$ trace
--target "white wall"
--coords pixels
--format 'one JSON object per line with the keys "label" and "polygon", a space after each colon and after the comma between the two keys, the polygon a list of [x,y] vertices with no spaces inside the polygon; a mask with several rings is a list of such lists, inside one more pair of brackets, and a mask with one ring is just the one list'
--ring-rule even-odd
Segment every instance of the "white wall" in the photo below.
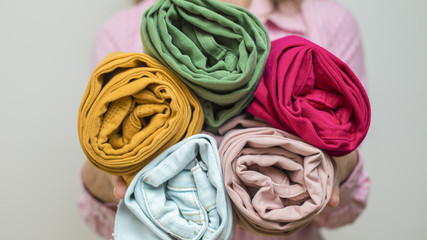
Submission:
{"label": "white wall", "polygon": [[[80,190],[78,179],[79,169],[84,157],[79,145],[76,127],[78,107],[91,72],[91,51],[95,33],[104,21],[115,12],[130,5],[130,0],[115,1],[111,0],[71,1],[39,0],[2,1],[0,3],[0,69],[2,74],[1,81],[0,106],[2,110],[0,121],[0,149],[1,163],[0,186],[1,196],[0,213],[1,239],[97,239],[81,221],[76,208],[76,203]],[[355,224],[335,231],[324,231],[328,239],[425,239],[427,234],[426,206],[427,200],[427,158],[423,153],[426,148],[427,122],[427,81],[425,71],[427,67],[427,19],[426,14],[427,2],[423,0],[398,1],[394,0],[338,0],[354,13],[359,22],[365,49],[369,81],[369,93],[373,110],[372,127],[364,145],[365,165],[372,179],[372,187],[368,207]]]}

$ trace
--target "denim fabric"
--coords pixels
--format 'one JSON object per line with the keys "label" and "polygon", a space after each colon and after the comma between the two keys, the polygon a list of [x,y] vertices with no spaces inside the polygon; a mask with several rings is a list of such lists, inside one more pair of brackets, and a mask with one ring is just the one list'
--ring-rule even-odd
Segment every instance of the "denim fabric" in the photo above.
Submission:
{"label": "denim fabric", "polygon": [[230,203],[225,190],[218,154],[216,142],[212,137],[203,134],[199,134],[188,138],[176,144],[164,152],[151,162],[139,172],[129,186],[124,199],[120,203],[116,218],[114,235],[116,240],[161,239],[229,239],[232,228],[232,216]]}

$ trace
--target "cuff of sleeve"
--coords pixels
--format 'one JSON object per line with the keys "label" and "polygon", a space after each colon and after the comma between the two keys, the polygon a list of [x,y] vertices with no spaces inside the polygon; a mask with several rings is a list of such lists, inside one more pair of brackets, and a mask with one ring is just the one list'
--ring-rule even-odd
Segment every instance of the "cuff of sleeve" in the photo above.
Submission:
{"label": "cuff of sleeve", "polygon": [[82,193],[78,202],[78,208],[81,216],[91,230],[95,232],[99,235],[105,238],[110,239],[112,238],[113,228],[114,230],[115,213],[117,209],[117,203],[104,203],[95,198],[86,188],[83,183],[81,173],[80,175],[80,181],[82,188]]}
{"label": "cuff of sleeve", "polygon": [[315,222],[320,225],[330,228],[334,228],[354,222],[365,208],[369,193],[370,184],[370,180],[363,167],[363,158],[361,153],[358,148],[358,162],[352,173],[350,175],[347,180],[340,185],[340,202],[337,208],[326,207],[315,219]]}

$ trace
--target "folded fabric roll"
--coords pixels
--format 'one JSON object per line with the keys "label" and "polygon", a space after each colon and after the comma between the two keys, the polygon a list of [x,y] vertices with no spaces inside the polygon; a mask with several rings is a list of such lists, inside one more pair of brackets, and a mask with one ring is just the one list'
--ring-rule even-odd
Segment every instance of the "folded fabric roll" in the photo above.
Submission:
{"label": "folded fabric roll", "polygon": [[[253,127],[238,129],[232,129],[227,132],[222,140],[219,151],[226,189],[232,202],[237,217],[236,221],[242,228],[260,235],[279,236],[287,235],[299,230],[313,219],[316,215],[322,211],[329,201],[332,191],[334,179],[334,165],[328,155],[318,148],[304,142],[298,138],[283,131],[272,127],[264,127],[264,123],[260,123],[260,127],[254,127],[257,121],[244,119],[237,123],[244,127],[248,125]],[[235,121],[229,125],[237,125]]]}
{"label": "folded fabric roll", "polygon": [[78,123],[78,132],[81,145],[86,156],[95,166],[109,173],[124,176],[127,183],[131,182],[131,177],[135,174],[144,166],[162,152],[184,138],[200,133],[203,123],[203,113],[200,105],[194,94],[175,76],[159,62],[148,55],[137,53],[112,53],[106,57],[94,71],[90,79],[79,110]]}
{"label": "folded fabric roll", "polygon": [[270,55],[267,61],[265,71],[260,83],[255,93],[255,99],[248,109],[251,114],[264,119],[275,127],[296,135],[313,145],[323,149],[333,156],[343,156],[355,150],[366,136],[370,123],[370,105],[368,97],[361,83],[349,67],[334,55],[321,47],[305,39],[294,36],[290,36],[273,41]]}
{"label": "folded fabric roll", "polygon": [[226,121],[242,112],[250,103],[253,98],[253,94],[260,80],[270,48],[270,42],[266,29],[253,14],[242,8],[214,0],[159,0],[144,13],[141,28],[141,36],[144,48],[144,52],[158,59],[169,68],[188,86],[192,89],[199,98],[203,108],[208,129],[214,131]]}
{"label": "folded fabric roll", "polygon": [[217,147],[215,140],[209,136],[199,133],[180,142],[168,149],[151,162],[138,173],[127,189],[124,200],[120,202],[115,221],[115,231],[114,235],[116,240],[165,239],[229,239],[232,228],[232,215],[231,206],[225,190],[219,159]]}

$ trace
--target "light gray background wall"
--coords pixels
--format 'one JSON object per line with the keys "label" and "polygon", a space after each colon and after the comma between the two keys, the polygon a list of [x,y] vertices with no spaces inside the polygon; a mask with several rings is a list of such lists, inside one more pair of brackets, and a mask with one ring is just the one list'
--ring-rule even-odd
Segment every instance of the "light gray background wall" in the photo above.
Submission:
{"label": "light gray background wall", "polygon": [[[78,107],[91,72],[91,49],[96,31],[107,18],[119,10],[130,6],[130,0],[78,0],[72,1],[40,0],[2,1],[0,3],[0,110],[0,170],[0,217],[1,239],[98,239],[82,222],[75,207],[80,191],[78,179],[80,165],[85,160],[78,141],[76,126]],[[341,239],[427,239],[427,173],[426,141],[427,129],[427,81],[426,76],[427,56],[427,2],[423,0],[337,0],[351,10],[358,19],[365,50],[369,81],[369,93],[373,110],[372,126],[364,146],[365,166],[372,179],[372,187],[367,209],[354,224],[334,231],[324,230],[326,239],[334,240]]]}

